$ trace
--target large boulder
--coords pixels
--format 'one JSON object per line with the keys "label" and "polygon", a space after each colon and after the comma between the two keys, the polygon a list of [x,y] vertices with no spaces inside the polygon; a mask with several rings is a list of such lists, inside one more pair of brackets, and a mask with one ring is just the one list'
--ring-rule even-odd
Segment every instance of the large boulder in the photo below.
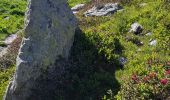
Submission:
{"label": "large boulder", "polygon": [[76,27],[77,27],[76,20],[71,10],[67,4],[67,0],[28,0],[28,10],[26,14],[25,27],[25,35],[22,42],[17,59],[16,72],[13,79],[10,83],[8,87],[5,95],[3,100],[54,100],[53,96],[57,98],[54,89],[59,90],[61,88],[56,88],[58,84],[62,83],[60,79],[62,76],[65,70],[63,61],[68,60],[69,52],[72,46]]}

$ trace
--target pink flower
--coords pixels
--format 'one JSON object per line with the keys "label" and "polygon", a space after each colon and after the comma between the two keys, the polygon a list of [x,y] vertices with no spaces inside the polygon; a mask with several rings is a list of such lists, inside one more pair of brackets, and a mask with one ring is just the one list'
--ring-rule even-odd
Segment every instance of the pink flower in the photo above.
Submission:
{"label": "pink flower", "polygon": [[161,79],[160,82],[162,85],[167,85],[168,83],[168,79]]}
{"label": "pink flower", "polygon": [[167,70],[166,73],[168,75],[170,75],[170,70]]}
{"label": "pink flower", "polygon": [[143,78],[144,82],[148,82],[150,78],[150,77],[147,76]]}
{"label": "pink flower", "polygon": [[131,79],[134,80],[134,81],[138,79],[137,76],[138,75],[132,75]]}

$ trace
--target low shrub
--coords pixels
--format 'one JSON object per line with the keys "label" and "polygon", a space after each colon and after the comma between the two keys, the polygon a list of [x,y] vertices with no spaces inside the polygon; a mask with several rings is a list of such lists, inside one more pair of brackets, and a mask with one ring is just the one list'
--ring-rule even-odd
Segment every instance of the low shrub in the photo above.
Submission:
{"label": "low shrub", "polygon": [[122,85],[121,90],[116,97],[119,100],[136,100],[134,99],[143,100],[150,99],[159,100],[163,100],[167,99],[170,95],[169,96],[170,82],[170,62],[164,63],[163,63],[156,61],[156,63],[153,62],[153,60],[149,60],[148,62],[148,66],[143,68],[143,70],[139,72],[139,71],[134,72],[129,79],[131,81],[126,80],[125,84]]}
{"label": "low shrub", "polygon": [[15,70],[15,67],[14,66],[10,66],[9,69],[3,70],[5,71],[0,71],[0,99],[2,99],[4,95],[6,88],[9,82],[12,77]]}

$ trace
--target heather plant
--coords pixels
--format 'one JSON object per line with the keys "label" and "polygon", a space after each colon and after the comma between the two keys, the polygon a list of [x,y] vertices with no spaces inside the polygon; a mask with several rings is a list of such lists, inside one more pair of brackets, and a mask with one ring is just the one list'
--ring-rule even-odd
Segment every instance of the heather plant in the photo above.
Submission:
{"label": "heather plant", "polygon": [[116,97],[118,100],[126,99],[124,100],[132,100],[136,99],[140,100],[147,99],[152,99],[156,100],[159,99],[163,100],[167,99],[170,95],[169,96],[170,82],[170,67],[169,62],[165,63],[161,63],[157,61],[155,63],[154,60],[148,60],[148,64],[147,67],[140,72],[137,71],[132,74],[129,78],[130,81],[124,82],[126,83],[122,85],[122,89],[118,94]]}

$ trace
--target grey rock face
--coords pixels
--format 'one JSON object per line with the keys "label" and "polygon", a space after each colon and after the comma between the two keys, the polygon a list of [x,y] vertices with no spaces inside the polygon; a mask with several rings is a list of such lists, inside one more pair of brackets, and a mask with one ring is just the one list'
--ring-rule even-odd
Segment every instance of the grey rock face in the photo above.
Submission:
{"label": "grey rock face", "polygon": [[134,32],[135,35],[136,33],[136,35],[141,33],[143,31],[143,27],[138,23],[134,23],[131,25],[131,28],[130,32]]}
{"label": "grey rock face", "polygon": [[[69,52],[71,48],[74,38],[75,30],[77,26],[75,17],[74,16],[71,10],[68,6],[66,2],[68,1],[64,0],[28,0],[29,4],[27,14],[26,12],[25,29],[25,35],[22,42],[17,59],[16,70],[16,74],[15,72],[14,78],[10,83],[7,89],[6,94],[4,97],[4,100],[49,100],[47,99],[51,98],[45,95],[49,92],[41,91],[39,86],[43,87],[47,87],[41,84],[42,82],[37,80],[41,80],[43,78],[49,78],[49,80],[57,81],[55,85],[61,81],[56,79],[50,79],[53,77],[47,77],[48,73],[55,73],[55,78],[61,79],[60,78],[64,72],[65,67],[59,64],[55,65],[62,59],[67,60],[69,55]],[[39,90],[44,93],[43,94],[38,91]],[[58,69],[55,72],[54,69]],[[50,82],[48,83],[46,84],[50,84]],[[52,92],[51,95],[53,95]]]}
{"label": "grey rock face", "polygon": [[97,6],[95,6],[91,9],[84,13],[85,16],[106,16],[106,15],[115,13],[117,11],[122,9],[122,7],[120,7],[118,3],[108,3],[108,4]]}

